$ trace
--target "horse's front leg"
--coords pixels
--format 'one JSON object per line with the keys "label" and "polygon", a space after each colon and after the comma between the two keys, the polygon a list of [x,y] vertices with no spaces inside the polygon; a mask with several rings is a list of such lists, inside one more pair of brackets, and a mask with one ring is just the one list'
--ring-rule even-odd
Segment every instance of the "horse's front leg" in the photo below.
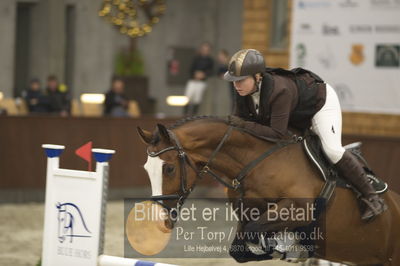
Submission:
{"label": "horse's front leg", "polygon": [[253,221],[249,221],[244,227],[244,231],[252,235],[258,237],[249,238],[247,244],[250,250],[254,250],[254,254],[262,251],[267,252],[271,257],[280,259],[284,258],[288,261],[297,262],[303,261],[310,257],[310,252],[314,251],[313,247],[305,249],[300,243],[301,238],[291,233],[293,229],[307,226],[316,219],[313,201],[302,199],[283,199],[275,203],[269,201],[267,210],[260,215],[259,219]]}

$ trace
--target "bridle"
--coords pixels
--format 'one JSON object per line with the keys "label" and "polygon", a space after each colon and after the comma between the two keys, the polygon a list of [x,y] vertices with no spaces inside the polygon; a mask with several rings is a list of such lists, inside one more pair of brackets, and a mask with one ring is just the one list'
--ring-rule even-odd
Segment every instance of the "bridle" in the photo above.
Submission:
{"label": "bridle", "polygon": [[160,201],[167,200],[177,200],[177,205],[176,210],[179,211],[185,200],[193,190],[196,184],[196,182],[189,188],[187,188],[187,174],[186,165],[189,165],[195,172],[198,177],[202,177],[200,173],[193,164],[184,150],[179,140],[176,136],[174,132],[168,129],[167,131],[170,137],[175,143],[175,145],[163,149],[157,152],[151,152],[147,149],[147,153],[149,157],[156,157],[162,154],[170,151],[174,151],[174,150],[178,152],[179,163],[180,167],[180,190],[177,194],[162,195],[152,196],[150,199],[157,202],[170,211],[171,211],[171,208]]}
{"label": "bridle", "polygon": [[211,176],[224,186],[235,191],[239,190],[240,194],[239,201],[243,201],[244,191],[242,181],[246,176],[257,164],[276,151],[290,144],[297,143],[303,141],[302,137],[294,136],[292,140],[286,141],[275,139],[267,139],[276,143],[273,147],[268,150],[254,160],[247,164],[231,182],[227,181],[212,170],[210,166],[212,162],[225,143],[229,138],[233,130],[233,129],[242,130],[233,126],[229,126],[223,137],[216,148],[212,153],[206,164],[199,170],[196,167],[192,162],[184,150],[179,140],[173,131],[167,130],[170,137],[175,143],[175,145],[163,149],[157,152],[151,152],[147,150],[148,157],[156,157],[164,153],[171,151],[177,151],[179,160],[180,170],[180,191],[175,194],[162,195],[152,196],[150,199],[160,204],[169,211],[173,209],[162,202],[164,200],[177,200],[176,207],[174,211],[179,212],[186,199],[193,190],[196,185],[198,178],[189,189],[187,186],[187,172],[186,165],[193,169],[193,170],[200,179],[207,174]]}

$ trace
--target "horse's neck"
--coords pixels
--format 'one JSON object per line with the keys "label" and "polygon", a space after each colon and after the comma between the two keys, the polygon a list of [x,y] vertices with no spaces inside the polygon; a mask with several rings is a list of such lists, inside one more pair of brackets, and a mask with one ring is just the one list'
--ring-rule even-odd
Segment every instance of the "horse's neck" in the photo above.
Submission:
{"label": "horse's neck", "polygon": [[[212,161],[210,167],[215,171],[217,171],[226,177],[232,179],[249,163],[275,144],[273,143],[261,140],[237,130],[233,130],[229,137],[218,152]],[[194,127],[190,130],[186,131],[187,140],[185,144],[192,152],[192,156],[196,157],[198,162],[199,161],[204,164],[208,162],[212,154],[215,150],[227,131],[228,126],[219,124],[208,127]],[[211,133],[210,128],[214,128]]]}
{"label": "horse's neck", "polygon": [[[250,171],[246,178],[250,183],[257,184],[264,184],[265,186],[256,193],[258,195],[265,193],[264,196],[281,196],[285,197],[312,198],[318,196],[322,182],[317,173],[305,165],[311,164],[300,144],[291,144],[283,148],[274,152],[257,164],[257,171]],[[215,165],[217,169],[231,179],[236,178],[242,169],[254,161],[266,152],[271,150],[277,144],[259,139],[242,132],[234,130],[231,136],[224,146],[220,153],[216,158]],[[219,142],[214,139],[214,143]],[[260,178],[265,179],[260,182]],[[255,192],[259,188],[254,188]],[[219,135],[219,139],[223,138]]]}
{"label": "horse's neck", "polygon": [[[322,183],[317,173],[309,167],[303,166],[310,163],[299,144],[296,144],[288,146],[264,160],[257,165],[257,174],[254,170],[245,178],[250,183],[259,184],[261,176],[261,184],[268,184],[268,191],[272,191],[272,194],[268,193],[263,186],[257,194],[268,196],[276,196],[304,198],[317,196]],[[235,178],[245,166],[273,147],[275,143],[261,140],[237,130],[233,130],[231,135],[209,165],[211,169],[226,180]],[[194,127],[187,130],[182,136],[185,141],[185,146],[189,151],[192,158],[198,163],[204,164],[208,162],[212,154],[222,139],[228,128],[226,125],[216,124]],[[279,178],[274,177],[279,174]]]}

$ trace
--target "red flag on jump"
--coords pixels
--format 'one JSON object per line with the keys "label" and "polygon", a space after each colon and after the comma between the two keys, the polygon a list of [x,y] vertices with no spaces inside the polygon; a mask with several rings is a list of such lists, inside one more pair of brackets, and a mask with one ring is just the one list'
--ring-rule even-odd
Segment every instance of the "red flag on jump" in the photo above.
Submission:
{"label": "red flag on jump", "polygon": [[75,154],[88,162],[88,171],[91,171],[92,169],[91,165],[92,157],[92,151],[91,153],[92,147],[92,141],[89,141],[89,142],[78,148],[75,152]]}

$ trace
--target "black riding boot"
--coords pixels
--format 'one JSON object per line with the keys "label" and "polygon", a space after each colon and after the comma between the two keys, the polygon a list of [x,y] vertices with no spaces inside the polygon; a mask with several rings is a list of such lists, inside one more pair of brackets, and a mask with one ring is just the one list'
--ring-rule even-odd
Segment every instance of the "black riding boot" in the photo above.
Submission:
{"label": "black riding boot", "polygon": [[343,156],[336,165],[337,168],[340,174],[349,181],[361,192],[363,196],[362,201],[366,204],[367,208],[362,215],[362,220],[369,220],[385,211],[387,209],[387,205],[385,204],[384,200],[377,195],[372,185],[369,181],[367,176],[361,164],[355,156],[349,151],[345,151]]}

